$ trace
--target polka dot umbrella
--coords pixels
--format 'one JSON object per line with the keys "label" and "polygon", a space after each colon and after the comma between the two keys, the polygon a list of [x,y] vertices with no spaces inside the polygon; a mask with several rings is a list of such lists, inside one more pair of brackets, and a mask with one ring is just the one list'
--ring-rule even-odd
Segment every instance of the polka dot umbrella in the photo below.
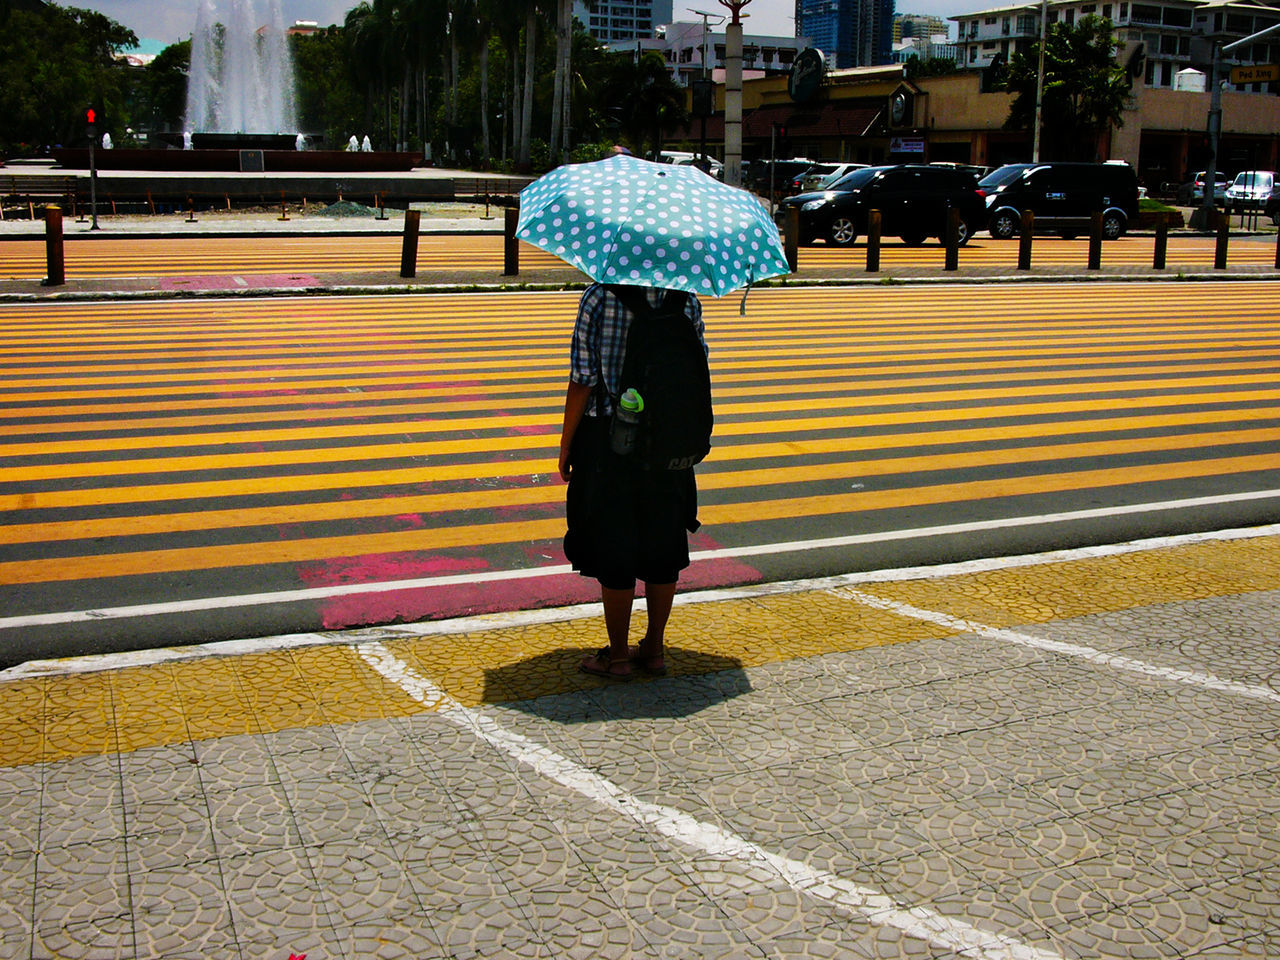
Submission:
{"label": "polka dot umbrella", "polygon": [[790,273],[779,233],[762,202],[749,192],[724,184],[692,166],[656,163],[621,154],[595,162],[561,166],[522,189],[516,237],[549,251],[602,283],[664,287],[718,297],[760,280]]}

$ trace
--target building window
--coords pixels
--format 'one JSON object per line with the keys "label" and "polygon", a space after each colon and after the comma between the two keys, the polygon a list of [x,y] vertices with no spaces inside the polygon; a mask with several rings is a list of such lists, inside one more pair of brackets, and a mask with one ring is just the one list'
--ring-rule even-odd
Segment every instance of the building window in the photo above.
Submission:
{"label": "building window", "polygon": [[1182,28],[1190,28],[1192,25],[1192,11],[1172,8],[1165,8],[1163,12],[1163,21],[1166,26]]}
{"label": "building window", "polygon": [[1112,4],[1104,4],[1102,10],[1102,16],[1107,19],[1111,19],[1112,15]]}
{"label": "building window", "polygon": [[986,17],[984,20],[984,25],[995,25],[997,21],[997,18],[993,16],[994,17]]}
{"label": "building window", "polygon": [[1011,24],[1010,16],[1003,17],[1001,26],[1002,34],[1007,36],[1010,32]]}
{"label": "building window", "polygon": [[978,51],[976,46],[970,46],[968,59],[970,63],[976,62],[977,56]]}
{"label": "building window", "polygon": [[1137,23],[1158,24],[1162,23],[1162,12],[1160,7],[1147,4],[1137,4],[1135,3],[1132,8],[1132,20]]}
{"label": "building window", "polygon": [[1083,16],[1095,14],[1096,10],[1096,5],[1094,4],[1083,5],[1080,11],[1081,16]]}
{"label": "building window", "polygon": [[1128,2],[1121,2],[1119,8],[1119,15],[1122,20],[1128,17]]}
{"label": "building window", "polygon": [[1075,9],[1070,9],[1065,12],[1065,23],[1069,26],[1073,26],[1075,22]]}

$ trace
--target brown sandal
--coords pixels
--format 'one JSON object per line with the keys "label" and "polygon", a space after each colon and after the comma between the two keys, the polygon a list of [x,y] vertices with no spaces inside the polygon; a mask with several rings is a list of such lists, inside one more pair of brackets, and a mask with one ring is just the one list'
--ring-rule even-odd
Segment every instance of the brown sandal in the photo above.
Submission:
{"label": "brown sandal", "polygon": [[[630,660],[612,660],[610,647],[603,647],[594,654],[583,659],[579,665],[579,671],[594,676],[619,681],[629,681],[632,677]],[[624,672],[615,672],[615,667],[625,667]]]}
{"label": "brown sandal", "polygon": [[663,653],[656,656],[645,654],[638,646],[630,657],[630,662],[633,667],[650,676],[667,676],[667,670]]}

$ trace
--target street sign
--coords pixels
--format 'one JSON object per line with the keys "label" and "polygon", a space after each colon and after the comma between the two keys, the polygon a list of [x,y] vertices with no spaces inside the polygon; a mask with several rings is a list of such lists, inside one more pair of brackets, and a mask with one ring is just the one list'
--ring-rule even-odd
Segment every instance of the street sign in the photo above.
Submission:
{"label": "street sign", "polygon": [[922,154],[925,152],[925,142],[923,138],[898,137],[893,137],[890,141],[890,153],[899,153]]}
{"label": "street sign", "polygon": [[1231,68],[1230,83],[1235,84],[1262,83],[1280,80],[1280,65],[1274,64],[1254,64],[1247,66],[1236,66]]}

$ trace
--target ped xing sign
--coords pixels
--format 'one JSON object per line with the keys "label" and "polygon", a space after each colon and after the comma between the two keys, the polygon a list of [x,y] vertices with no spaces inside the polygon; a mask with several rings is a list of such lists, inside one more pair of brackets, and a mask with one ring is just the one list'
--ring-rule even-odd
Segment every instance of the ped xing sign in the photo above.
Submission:
{"label": "ped xing sign", "polygon": [[1255,64],[1247,66],[1236,66],[1231,68],[1230,82],[1234,84],[1263,83],[1280,80],[1280,65],[1274,64]]}

